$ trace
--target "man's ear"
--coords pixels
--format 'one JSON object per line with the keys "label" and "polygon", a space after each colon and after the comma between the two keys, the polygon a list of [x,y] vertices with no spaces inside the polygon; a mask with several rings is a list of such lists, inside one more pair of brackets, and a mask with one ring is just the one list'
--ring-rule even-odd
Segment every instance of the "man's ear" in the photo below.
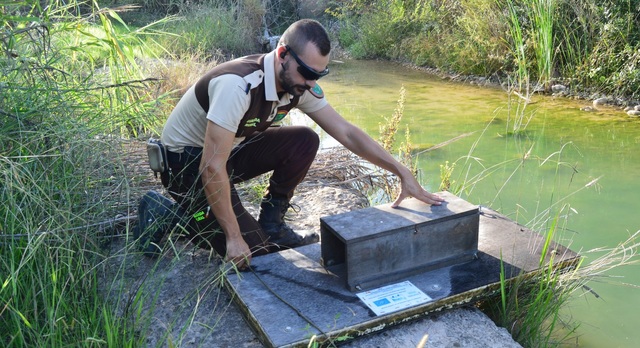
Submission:
{"label": "man's ear", "polygon": [[284,46],[279,46],[278,49],[280,51],[279,54],[280,58],[283,59],[284,59],[287,53],[286,47]]}

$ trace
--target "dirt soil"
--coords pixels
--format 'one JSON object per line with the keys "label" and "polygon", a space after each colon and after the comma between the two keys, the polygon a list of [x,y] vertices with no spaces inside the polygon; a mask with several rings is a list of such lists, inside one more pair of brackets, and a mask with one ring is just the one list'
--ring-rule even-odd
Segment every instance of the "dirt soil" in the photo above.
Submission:
{"label": "dirt soil", "polygon": [[[104,264],[104,277],[102,281],[106,296],[119,303],[121,314],[133,320],[138,332],[147,336],[146,347],[263,347],[229,294],[221,285],[223,275],[220,259],[214,252],[196,247],[187,241],[171,235],[164,254],[156,259],[146,257],[135,251],[132,235],[125,229],[109,246],[109,256]],[[292,201],[299,208],[287,214],[293,219],[289,222],[292,228],[319,231],[319,217],[344,212],[368,206],[368,200],[354,185],[367,185],[372,179],[360,162],[344,149],[334,149],[319,154],[306,179],[299,187]],[[471,307],[454,309],[433,314],[419,320],[340,345],[346,347],[417,347],[428,336],[425,347],[519,347],[504,328],[499,328],[479,310]],[[131,177],[137,184],[129,206],[134,212],[139,196],[151,189],[166,194],[159,181],[149,171],[143,143],[131,143],[129,169]],[[258,207],[250,185],[240,188],[248,211],[257,217]]]}

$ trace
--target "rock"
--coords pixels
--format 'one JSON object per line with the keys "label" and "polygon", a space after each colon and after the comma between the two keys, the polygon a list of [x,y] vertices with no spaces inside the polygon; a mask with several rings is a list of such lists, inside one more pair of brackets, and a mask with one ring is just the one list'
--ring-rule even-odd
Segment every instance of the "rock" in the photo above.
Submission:
{"label": "rock", "polygon": [[628,112],[627,110],[627,115],[634,117],[640,117],[640,110],[629,110]]}
{"label": "rock", "polygon": [[639,105],[635,105],[634,108],[634,110],[639,111],[640,111],[640,103]]}
{"label": "rock", "polygon": [[545,92],[545,88],[543,84],[542,84],[539,83],[532,87],[532,93],[543,93]]}
{"label": "rock", "polygon": [[567,91],[567,87],[561,84],[555,84],[551,86],[551,89],[552,93],[560,93],[565,92]]}
{"label": "rock", "polygon": [[505,348],[517,348],[522,346],[511,338],[506,329],[497,326],[481,312],[477,308],[465,307],[440,312],[414,322],[397,326],[381,333],[369,335],[340,345],[345,348],[373,347],[384,348],[409,347],[461,347],[478,348],[482,347]]}
{"label": "rock", "polygon": [[596,109],[598,109],[598,107],[603,105],[609,102],[609,98],[603,97],[592,100],[594,101],[593,102],[593,107]]}

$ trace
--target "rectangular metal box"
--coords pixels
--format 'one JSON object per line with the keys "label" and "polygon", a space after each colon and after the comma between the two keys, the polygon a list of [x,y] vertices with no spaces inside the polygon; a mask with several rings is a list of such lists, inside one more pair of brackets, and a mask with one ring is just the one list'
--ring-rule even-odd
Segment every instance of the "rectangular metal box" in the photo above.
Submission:
{"label": "rectangular metal box", "polygon": [[399,207],[393,208],[388,204],[363,209],[321,218],[321,246],[322,264],[330,271],[345,279],[347,287],[352,291],[361,291],[381,286],[420,273],[439,268],[473,260],[478,251],[479,208],[448,192],[437,193],[447,201],[439,206],[431,206],[412,198],[404,200]]}

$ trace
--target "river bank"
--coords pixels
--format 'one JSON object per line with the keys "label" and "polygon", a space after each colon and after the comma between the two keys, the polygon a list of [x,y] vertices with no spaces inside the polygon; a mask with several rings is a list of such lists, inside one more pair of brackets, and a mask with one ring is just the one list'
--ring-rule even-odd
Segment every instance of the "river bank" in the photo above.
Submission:
{"label": "river bank", "polygon": [[[538,84],[529,86],[529,92],[519,92],[514,89],[514,81],[507,76],[499,76],[495,74],[490,76],[468,75],[455,72],[448,72],[437,68],[421,66],[402,60],[386,60],[393,63],[399,64],[407,68],[436,76],[442,80],[502,90],[507,94],[511,94],[524,101],[530,102],[533,95],[543,95],[558,98],[565,98],[578,101],[584,104],[581,110],[585,112],[594,112],[604,108],[613,109],[619,111],[620,115],[626,115],[632,118],[640,117],[640,100],[638,100],[605,94],[593,89],[585,89],[573,85],[573,79],[569,77],[559,77],[546,88]],[[337,43],[332,49],[331,53],[334,63],[338,63],[345,59],[353,59],[349,53]]]}
{"label": "river bank", "polygon": [[[560,98],[566,98],[581,101],[585,101],[585,105],[581,110],[587,112],[592,112],[604,107],[615,108],[631,117],[639,117],[640,115],[640,101],[608,95],[592,90],[585,90],[572,87],[570,78],[560,79],[554,83],[546,90],[543,86],[535,85],[529,87],[529,95],[516,92],[510,84],[507,77],[489,76],[465,75],[453,73],[445,73],[435,68],[419,67],[411,64],[401,63],[409,68],[419,70],[439,77],[444,80],[446,80],[491,88],[501,89],[508,93],[512,93],[523,99],[530,99],[531,96],[537,94]],[[627,113],[632,110],[639,112]]]}

